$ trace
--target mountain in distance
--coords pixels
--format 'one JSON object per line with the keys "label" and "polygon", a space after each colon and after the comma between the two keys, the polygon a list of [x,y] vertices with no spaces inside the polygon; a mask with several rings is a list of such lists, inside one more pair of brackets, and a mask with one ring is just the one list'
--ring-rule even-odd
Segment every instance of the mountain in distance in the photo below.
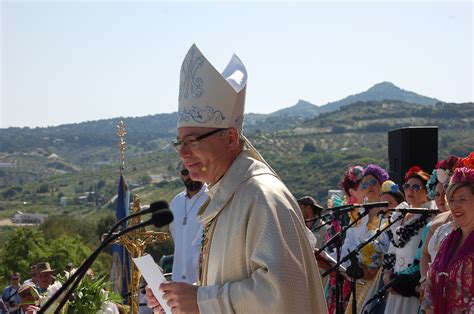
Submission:
{"label": "mountain in distance", "polygon": [[284,108],[269,114],[269,116],[275,116],[298,117],[304,117],[311,118],[315,116],[320,113],[320,107],[317,106],[307,101],[303,100],[299,100],[296,105],[290,107]]}
{"label": "mountain in distance", "polygon": [[244,126],[247,132],[252,132],[256,130],[267,131],[276,131],[292,127],[306,120],[312,119],[323,113],[327,113],[335,111],[344,106],[356,103],[372,101],[399,101],[407,103],[432,106],[441,101],[437,99],[423,96],[413,92],[404,90],[389,82],[382,82],[373,86],[366,91],[353,95],[351,95],[343,99],[320,106],[315,105],[305,100],[299,100],[296,105],[281,109],[269,114],[260,114],[250,113],[246,115]]}
{"label": "mountain in distance", "polygon": [[426,97],[413,92],[404,90],[389,82],[382,82],[373,86],[364,92],[349,96],[341,100],[329,103],[320,107],[320,113],[327,112],[331,112],[336,110],[343,106],[344,106],[358,102],[374,101],[393,100],[422,105],[434,105],[441,101],[435,98]]}
{"label": "mountain in distance", "polygon": [[252,116],[250,123],[263,120],[268,117],[275,117],[279,116],[302,118],[313,118],[321,113],[331,112],[339,109],[340,107],[359,102],[373,101],[394,100],[415,104],[428,105],[434,105],[441,101],[435,98],[426,97],[413,92],[404,90],[389,82],[382,82],[373,86],[366,91],[356,94],[334,102],[327,103],[326,105],[318,106],[304,100],[299,100],[295,105],[281,109],[267,115],[261,114],[249,114],[252,115],[259,115],[257,116]]}
{"label": "mountain in distance", "polygon": [[[344,106],[359,102],[393,100],[414,104],[433,105],[439,102],[439,100],[419,95],[413,92],[406,91],[389,82],[383,82],[373,86],[366,91],[322,106],[317,106],[305,100],[299,100],[296,105],[267,114],[249,113],[245,115],[244,129],[248,135],[257,131],[274,132],[292,128],[307,120],[311,120],[320,114],[335,111]],[[74,145],[78,148],[114,145],[116,139],[113,135],[118,118],[109,119],[57,126],[45,128],[16,128],[0,129],[0,152],[11,151],[22,151],[30,147],[42,147],[57,146],[55,142],[66,142]],[[159,139],[170,139],[176,135],[176,112],[169,114],[159,114],[142,117],[129,117],[123,119],[126,124],[128,134],[127,138],[130,142],[145,146],[146,151],[152,150],[167,144],[158,144]]]}

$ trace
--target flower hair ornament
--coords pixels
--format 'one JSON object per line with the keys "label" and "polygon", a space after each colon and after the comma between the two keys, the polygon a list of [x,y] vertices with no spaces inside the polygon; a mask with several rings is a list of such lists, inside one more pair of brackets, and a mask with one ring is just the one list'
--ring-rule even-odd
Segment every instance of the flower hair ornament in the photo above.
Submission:
{"label": "flower hair ornament", "polygon": [[371,174],[371,175],[375,176],[380,183],[387,181],[389,178],[389,176],[387,172],[381,167],[377,165],[373,164],[370,164],[365,167],[363,175],[364,176]]}
{"label": "flower hair ornament", "polygon": [[462,159],[461,162],[464,167],[474,169],[474,152],[471,152],[468,156]]}
{"label": "flower hair ornament", "polygon": [[450,155],[446,159],[438,161],[435,167],[435,169],[439,169],[450,170],[452,174],[455,168],[462,166],[463,158],[454,155]]}
{"label": "flower hair ornament", "polygon": [[[431,175],[429,180],[427,181],[426,186],[428,193],[428,195],[430,199],[434,199],[436,194],[435,189],[438,182],[438,181],[444,184],[447,181],[442,182],[441,180],[438,180],[438,172],[445,174],[445,171],[442,169],[434,169]],[[448,178],[449,180],[449,175]]]}
{"label": "flower hair ornament", "polygon": [[448,184],[449,180],[455,169],[462,166],[463,162],[463,158],[453,155],[452,155],[447,158],[443,160],[438,161],[435,168],[436,170],[436,177],[437,181],[442,183],[443,184]]}
{"label": "flower hair ornament", "polygon": [[398,185],[394,182],[390,180],[386,180],[381,186],[381,192],[384,193],[398,193],[400,190]]}
{"label": "flower hair ornament", "polygon": [[347,178],[351,181],[355,183],[359,182],[362,178],[364,174],[364,168],[360,166],[353,166],[349,168],[347,172]]}
{"label": "flower hair ornament", "polygon": [[451,178],[450,182],[450,186],[460,183],[474,183],[474,168],[471,168],[464,167],[460,168],[456,168],[452,177]]}
{"label": "flower hair ornament", "polygon": [[424,170],[419,166],[416,165],[409,168],[404,177],[404,180],[407,181],[413,174],[417,174],[419,172]]}

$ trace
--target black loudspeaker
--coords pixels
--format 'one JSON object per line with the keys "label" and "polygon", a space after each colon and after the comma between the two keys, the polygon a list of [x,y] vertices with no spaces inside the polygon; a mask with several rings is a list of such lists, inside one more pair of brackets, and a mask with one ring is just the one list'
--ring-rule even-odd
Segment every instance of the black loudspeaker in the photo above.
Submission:
{"label": "black loudspeaker", "polygon": [[401,187],[404,180],[404,175],[409,168],[415,165],[419,166],[430,175],[435,167],[438,159],[438,126],[420,126],[418,127],[410,127],[393,130],[388,133],[389,174],[392,181],[396,182]]}

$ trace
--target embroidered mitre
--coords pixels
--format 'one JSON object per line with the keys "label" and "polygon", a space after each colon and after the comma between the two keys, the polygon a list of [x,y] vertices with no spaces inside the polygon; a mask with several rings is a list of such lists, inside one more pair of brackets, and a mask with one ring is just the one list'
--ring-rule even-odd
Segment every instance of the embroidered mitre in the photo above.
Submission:
{"label": "embroidered mitre", "polygon": [[242,132],[245,100],[245,95],[247,79],[247,72],[241,60],[234,54],[227,66],[221,74],[213,66],[204,56],[194,43],[189,50],[182,64],[180,74],[179,98],[178,121],[177,127],[195,127],[228,128],[233,127]]}

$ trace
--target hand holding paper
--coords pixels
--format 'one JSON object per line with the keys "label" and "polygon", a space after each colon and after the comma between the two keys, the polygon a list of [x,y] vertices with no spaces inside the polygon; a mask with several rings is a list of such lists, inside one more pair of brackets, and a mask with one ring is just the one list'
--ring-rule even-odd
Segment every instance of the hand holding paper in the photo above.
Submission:
{"label": "hand holding paper", "polygon": [[148,284],[147,295],[150,288],[154,296],[160,304],[163,309],[167,314],[171,313],[171,307],[178,312],[195,313],[199,313],[199,308],[197,302],[197,286],[182,282],[166,282],[165,278],[161,271],[155,263],[153,259],[150,255],[145,255],[145,256],[133,259],[133,260],[143,275]]}
{"label": "hand holding paper", "polygon": [[171,308],[167,304],[163,297],[163,292],[159,288],[162,283],[166,281],[165,277],[150,255],[144,255],[144,256],[132,259],[142,274],[144,278],[148,284],[148,286],[152,291],[154,295],[164,310],[167,314],[171,314]]}

